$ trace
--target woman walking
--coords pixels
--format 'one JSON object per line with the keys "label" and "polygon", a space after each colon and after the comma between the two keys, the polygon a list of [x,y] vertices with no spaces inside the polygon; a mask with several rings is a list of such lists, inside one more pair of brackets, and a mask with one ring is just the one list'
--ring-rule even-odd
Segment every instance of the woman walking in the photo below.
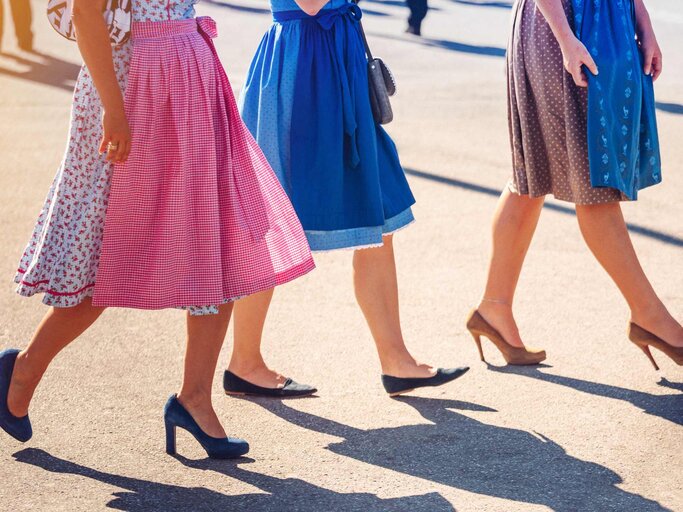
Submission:
{"label": "woman walking", "polygon": [[290,281],[314,268],[304,233],[286,196],[260,150],[241,121],[225,72],[219,62],[211,38],[216,36],[215,26],[209,18],[194,18],[194,0],[133,0],[132,5],[132,42],[112,49],[102,13],[104,1],[74,0],[73,19],[85,64],[75,90],[69,143],[64,158],[17,273],[18,293],[27,296],[43,292],[45,304],[52,306],[25,350],[6,350],[0,356],[0,426],[19,441],[27,441],[32,434],[28,411],[33,393],[55,355],[88,329],[109,306],[149,309],[188,308],[185,365],[181,391],[169,399],[165,411],[168,453],[175,453],[175,430],[179,427],[191,432],[211,457],[226,458],[247,453],[247,442],[227,437],[210,401],[212,379],[235,299]]}
{"label": "woman walking", "polygon": [[[358,25],[362,14],[357,5],[345,0],[271,0],[274,24],[265,35],[251,65],[240,101],[242,117],[261,147],[291,199],[314,251],[353,249],[354,284],[357,301],[365,316],[378,350],[384,387],[389,394],[396,395],[419,387],[441,385],[462,375],[468,368],[438,369],[417,362],[405,346],[399,315],[398,291],[392,234],[413,222],[411,207],[414,201],[392,140],[374,120],[368,92],[367,60]],[[270,290],[238,302],[236,306],[234,351],[224,381],[226,393],[251,394],[282,397],[312,394],[315,388],[286,379],[267,367],[260,350],[262,331],[272,295]]]}
{"label": "woman walking", "polygon": [[[512,305],[517,282],[547,194],[575,204],[578,223],[587,245],[622,293],[632,311],[628,337],[653,361],[649,347],[656,347],[679,364],[683,364],[683,328],[666,309],[643,272],[631,242],[619,202],[636,199],[638,190],[661,181],[652,84],[662,71],[661,53],[643,0],[604,1],[564,0],[518,0],[508,54],[509,124],[513,158],[513,177],[500,199],[493,223],[493,246],[485,292],[478,308],[471,313],[467,325],[478,345],[482,360],[481,336],[489,337],[510,364],[537,364],[546,358],[545,351],[525,347],[514,319]],[[590,53],[577,35],[589,45]]]}

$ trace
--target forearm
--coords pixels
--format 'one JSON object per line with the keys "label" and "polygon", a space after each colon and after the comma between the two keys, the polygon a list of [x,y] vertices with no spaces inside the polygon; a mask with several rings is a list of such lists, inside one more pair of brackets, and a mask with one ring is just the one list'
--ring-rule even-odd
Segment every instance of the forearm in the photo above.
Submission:
{"label": "forearm", "polygon": [[573,31],[570,25],[563,7],[562,0],[535,0],[536,4],[551,28],[556,39],[561,46],[575,38]]}
{"label": "forearm", "polygon": [[316,15],[328,2],[330,0],[295,0],[297,4],[303,11],[312,16]]}
{"label": "forearm", "polygon": [[637,33],[639,38],[642,38],[643,34],[653,34],[654,32],[648,10],[645,5],[644,0],[635,0],[636,24]]}
{"label": "forearm", "polygon": [[108,31],[102,13],[105,0],[74,0],[73,9],[73,23],[76,31],[79,50],[90,73],[105,110],[110,111],[123,110],[123,96],[114,69],[111,46]]}

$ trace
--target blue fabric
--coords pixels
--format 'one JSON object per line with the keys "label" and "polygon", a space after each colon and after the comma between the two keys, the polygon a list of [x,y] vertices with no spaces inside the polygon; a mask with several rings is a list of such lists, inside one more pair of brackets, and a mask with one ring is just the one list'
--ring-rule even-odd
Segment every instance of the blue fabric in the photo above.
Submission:
{"label": "blue fabric", "polygon": [[395,231],[414,220],[410,208],[414,200],[398,158],[394,143],[385,131],[374,122],[370,106],[367,81],[367,63],[357,24],[362,14],[358,7],[344,0],[333,0],[316,16],[312,17],[300,10],[292,0],[272,0],[274,24],[263,38],[250,67],[239,104],[243,119],[259,144],[293,203],[313,250],[324,250],[380,244],[383,233]]}
{"label": "blue fabric", "polygon": [[599,73],[596,77],[588,71],[588,146],[591,182],[593,187],[611,187],[620,190],[630,199],[635,200],[639,190],[661,182],[661,164],[652,77],[644,74],[642,60],[636,39],[634,0],[572,0],[576,35],[585,45],[597,64]]}

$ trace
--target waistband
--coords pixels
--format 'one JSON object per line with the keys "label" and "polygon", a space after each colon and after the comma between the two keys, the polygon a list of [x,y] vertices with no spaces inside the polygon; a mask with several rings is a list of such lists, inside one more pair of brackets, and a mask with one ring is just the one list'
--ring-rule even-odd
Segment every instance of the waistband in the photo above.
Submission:
{"label": "waistband", "polygon": [[139,40],[173,37],[179,35],[201,32],[212,38],[218,37],[216,23],[211,17],[202,16],[202,17],[178,20],[133,22],[131,28],[131,36],[133,40]]}
{"label": "waistband", "polygon": [[314,16],[309,15],[302,10],[280,11],[273,12],[273,21],[279,23],[296,20],[316,20],[323,28],[328,29],[332,26],[334,22],[342,16],[347,16],[354,21],[359,21],[362,17],[362,12],[359,6],[354,3],[348,3],[334,9],[324,9]]}

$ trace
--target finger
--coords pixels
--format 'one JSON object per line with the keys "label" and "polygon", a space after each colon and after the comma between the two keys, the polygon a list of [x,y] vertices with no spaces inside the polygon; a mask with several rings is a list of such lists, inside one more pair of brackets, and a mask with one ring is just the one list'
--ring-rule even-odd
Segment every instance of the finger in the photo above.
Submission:
{"label": "finger", "polygon": [[587,87],[588,84],[586,76],[581,67],[573,68],[572,74],[571,72],[573,78],[576,85],[580,87]]}
{"label": "finger", "polygon": [[111,138],[109,134],[105,132],[103,135],[99,148],[99,154],[103,154],[103,153],[107,152],[108,145],[111,140]]}
{"label": "finger", "polygon": [[109,144],[107,150],[107,161],[111,162],[115,160],[116,155],[121,145],[119,141],[114,137],[112,137],[112,139]]}
{"label": "finger", "polygon": [[583,63],[593,75],[598,75],[599,71],[597,66],[595,62],[589,53],[586,52],[586,53],[583,59]]}
{"label": "finger", "polygon": [[644,59],[644,73],[647,75],[651,75],[653,71],[653,66],[654,52],[649,50],[645,52]]}
{"label": "finger", "polygon": [[125,162],[128,158],[130,153],[131,145],[131,140],[127,140],[123,142],[123,151],[118,161],[121,163]]}
{"label": "finger", "polygon": [[127,143],[125,139],[119,139],[118,146],[117,150],[115,151],[114,160],[115,161],[117,162],[121,162],[126,152],[126,145]]}
{"label": "finger", "polygon": [[662,57],[660,54],[659,56],[655,56],[655,58],[653,61],[653,80],[657,80],[661,74],[663,68]]}

